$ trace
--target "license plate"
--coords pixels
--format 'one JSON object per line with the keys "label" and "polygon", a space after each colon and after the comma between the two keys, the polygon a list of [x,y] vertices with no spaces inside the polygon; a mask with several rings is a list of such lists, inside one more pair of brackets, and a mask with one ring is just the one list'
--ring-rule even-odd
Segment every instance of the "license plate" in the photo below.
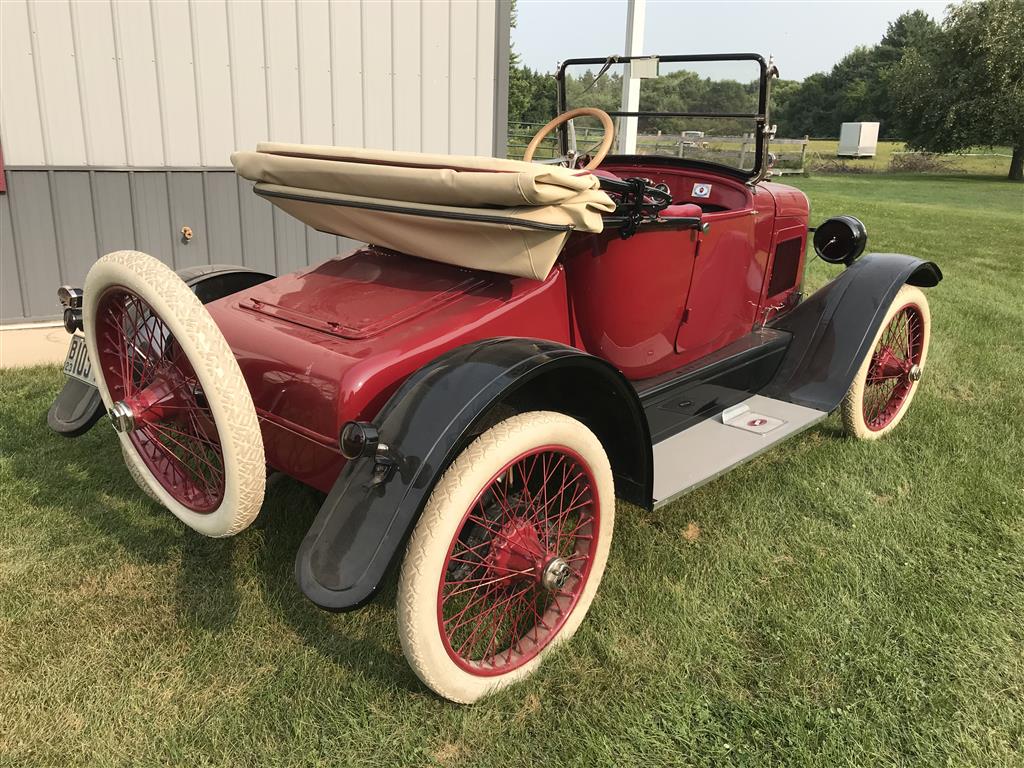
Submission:
{"label": "license plate", "polygon": [[72,337],[67,356],[64,363],[63,370],[66,375],[96,387],[84,337],[76,335]]}

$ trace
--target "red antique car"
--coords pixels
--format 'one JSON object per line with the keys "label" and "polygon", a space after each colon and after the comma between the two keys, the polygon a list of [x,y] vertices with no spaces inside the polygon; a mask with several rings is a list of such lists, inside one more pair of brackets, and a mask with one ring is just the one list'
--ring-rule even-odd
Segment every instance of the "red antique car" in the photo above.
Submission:
{"label": "red antique car", "polygon": [[[922,290],[942,279],[935,264],[900,254],[865,254],[865,227],[852,217],[832,218],[813,232],[816,252],[846,270],[809,298],[801,290],[808,233],[808,200],[799,190],[770,181],[768,96],[774,67],[755,54],[572,60],[559,70],[559,115],[534,138],[523,161],[270,143],[232,157],[238,172],[256,182],[255,192],[316,228],[374,244],[280,278],[231,267],[209,267],[179,275],[148,255],[124,250],[97,260],[82,289],[60,289],[71,341],[67,385],[49,412],[50,425],[62,435],[82,434],[105,412],[117,431],[126,463],[141,488],[193,529],[213,537],[240,533],[260,512],[267,475],[282,472],[327,494],[296,557],[296,577],[303,594],[327,610],[353,610],[373,598],[391,566],[399,569],[398,624],[406,657],[422,681],[444,697],[467,703],[533,672],[548,651],[575,632],[597,592],[611,544],[617,498],[645,508],[657,507],[839,411],[851,436],[881,438],[902,420],[919,384],[930,339],[930,312]],[[570,109],[570,100],[585,100],[602,78],[659,78],[693,85],[689,74],[711,64],[750,68],[754,76],[734,84],[751,99],[749,109],[725,112],[687,103],[660,113],[645,106],[644,91],[630,110]],[[711,139],[679,140],[672,156],[639,152],[610,154],[617,130],[632,133],[702,121],[720,132],[748,120],[753,152]],[[583,114],[598,118],[605,129],[599,148],[580,153],[568,121]],[[528,162],[556,127],[558,155],[546,164]]]}

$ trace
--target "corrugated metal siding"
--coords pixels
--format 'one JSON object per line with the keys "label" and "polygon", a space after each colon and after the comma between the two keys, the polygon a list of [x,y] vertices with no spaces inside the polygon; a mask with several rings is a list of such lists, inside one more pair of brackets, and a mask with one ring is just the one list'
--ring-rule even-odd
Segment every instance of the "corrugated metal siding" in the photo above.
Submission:
{"label": "corrugated metal siding", "polygon": [[[57,318],[59,313],[55,292],[59,284],[80,284],[96,256],[123,248],[144,251],[176,269],[203,263],[238,264],[273,273],[284,273],[350,250],[358,243],[312,230],[252,193],[252,184],[227,170],[202,169],[182,171],[8,170],[9,193],[0,197],[0,322]],[[182,227],[189,226],[194,234],[188,242],[180,235]]]}
{"label": "corrugated metal siding", "polygon": [[[352,246],[352,242],[313,231],[252,195],[249,184],[228,170],[230,152],[267,140],[474,154],[503,154],[505,88],[509,3],[460,0],[330,2],[326,0],[231,2],[220,0],[91,0],[87,2],[4,0],[0,3],[0,137],[4,149],[9,193],[0,197],[0,322],[56,317],[55,288],[61,283],[80,283],[92,261],[100,254],[127,247],[146,251],[175,267],[208,262],[238,263],[278,273],[319,261]],[[186,244],[179,234],[184,224],[196,235]]]}
{"label": "corrugated metal siding", "polygon": [[230,153],[263,140],[335,144],[487,155],[494,151],[494,96],[497,86],[496,22],[506,10],[498,3],[461,0],[330,2],[324,0],[237,2],[214,0],[110,1],[4,0],[0,5],[2,83],[0,134],[9,166],[227,167]]}

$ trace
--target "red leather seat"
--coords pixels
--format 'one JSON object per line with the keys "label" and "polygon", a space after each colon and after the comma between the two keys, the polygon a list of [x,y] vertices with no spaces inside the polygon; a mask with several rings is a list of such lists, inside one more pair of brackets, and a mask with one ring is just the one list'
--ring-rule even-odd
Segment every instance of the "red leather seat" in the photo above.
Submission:
{"label": "red leather seat", "polygon": [[699,205],[691,203],[685,203],[683,204],[674,204],[667,207],[659,214],[664,218],[700,218],[703,212]]}

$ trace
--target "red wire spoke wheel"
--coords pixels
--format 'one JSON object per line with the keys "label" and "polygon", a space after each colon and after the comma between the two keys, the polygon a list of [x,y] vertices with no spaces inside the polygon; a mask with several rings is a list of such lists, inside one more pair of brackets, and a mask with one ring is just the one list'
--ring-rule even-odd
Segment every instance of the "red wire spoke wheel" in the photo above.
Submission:
{"label": "red wire spoke wheel", "polygon": [[467,703],[530,674],[553,646],[574,634],[595,595],[606,564],[614,520],[614,486],[608,461],[600,441],[582,423],[556,412],[531,412],[505,420],[479,437],[455,461],[436,486],[412,536],[403,566],[399,595],[400,635],[407,658],[419,677],[436,692],[453,700]]}
{"label": "red wire spoke wheel", "polygon": [[209,314],[187,286],[166,266],[145,254],[128,251],[106,255],[92,267],[86,281],[84,303],[85,335],[98,385],[112,424],[119,434],[124,456],[135,481],[187,524],[208,536],[226,536],[246,528],[258,512],[263,498],[265,471],[262,441],[254,406],[234,356]]}
{"label": "red wire spoke wheel", "polygon": [[924,368],[930,336],[930,309],[921,289],[908,285],[902,287],[888,310],[877,334],[871,351],[862,365],[842,404],[842,416],[847,433],[861,439],[877,439],[894,429],[905,414],[918,387]]}

